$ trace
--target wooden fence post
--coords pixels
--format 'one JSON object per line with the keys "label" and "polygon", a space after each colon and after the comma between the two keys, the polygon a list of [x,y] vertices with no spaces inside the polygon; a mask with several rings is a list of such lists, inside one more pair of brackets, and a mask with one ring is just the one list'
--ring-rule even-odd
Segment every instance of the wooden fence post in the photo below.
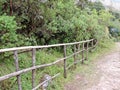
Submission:
{"label": "wooden fence post", "polygon": [[[67,78],[67,74],[66,67],[66,59],[64,59],[64,78]],[[66,45],[64,45],[64,58],[66,58]]]}
{"label": "wooden fence post", "polygon": [[91,53],[94,45],[94,41],[93,39],[90,43],[91,45],[90,49],[91,47],[90,51]]}
{"label": "wooden fence post", "polygon": [[94,45],[94,40],[92,40],[92,48]]}
{"label": "wooden fence post", "polygon": [[76,56],[75,52],[76,54],[76,45],[74,45],[74,65],[76,68],[76,57],[78,54]]}
{"label": "wooden fence post", "polygon": [[[36,55],[35,57],[36,53],[36,49],[32,49],[32,65],[34,68],[36,60]],[[36,69],[32,70],[32,88],[36,87],[35,86],[35,70]]]}
{"label": "wooden fence post", "polygon": [[82,65],[84,62],[84,42],[82,45]]}
{"label": "wooden fence post", "polygon": [[88,60],[88,48],[89,42],[87,42],[86,51],[86,60]]}
{"label": "wooden fence post", "polygon": [[[14,51],[14,57],[16,69],[16,71],[19,71],[19,66],[18,55],[18,51]],[[20,75],[17,75],[17,80],[18,86],[18,90],[22,90],[21,83],[21,79]]]}
{"label": "wooden fence post", "polygon": [[[78,51],[77,49],[78,53],[80,50],[80,42],[77,47]],[[79,54],[80,54],[79,52],[78,57],[77,59],[80,60]]]}

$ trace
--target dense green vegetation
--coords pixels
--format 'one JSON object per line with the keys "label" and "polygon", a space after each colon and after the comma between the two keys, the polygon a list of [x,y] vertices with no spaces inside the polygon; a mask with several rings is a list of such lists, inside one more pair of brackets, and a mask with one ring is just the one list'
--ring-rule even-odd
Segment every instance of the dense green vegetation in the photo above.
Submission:
{"label": "dense green vegetation", "polygon": [[116,18],[113,19],[109,27],[110,32],[113,37],[117,38],[118,42],[120,38],[120,24],[119,26],[120,22],[120,13],[115,11],[111,11],[109,12],[113,14],[112,15]]}
{"label": "dense green vegetation", "polygon": [[[54,0],[44,2],[40,1],[28,0],[30,1],[24,0],[26,1],[16,0],[18,1],[12,0],[2,0],[0,4],[0,31],[0,48],[5,48],[17,46],[34,45],[40,45],[58,43],[71,42],[89,39],[92,38],[100,39],[104,37],[105,36],[104,31],[105,31],[105,27],[108,27],[113,17],[111,13],[110,12],[105,10],[101,3],[91,3],[86,0],[87,1],[78,2],[76,5],[74,0],[68,0],[70,1],[62,0],[58,0],[54,1]],[[117,22],[115,18],[116,24]]]}
{"label": "dense green vegetation", "polygon": [[[87,0],[82,0],[76,3],[75,2],[74,0],[21,0],[0,0],[0,49],[7,48],[22,46],[37,45],[43,45],[61,43],[72,42],[90,39],[94,38],[98,40],[99,42],[99,47],[101,48],[105,47],[106,48],[111,43],[112,43],[110,39],[111,39],[107,28],[110,27],[116,28],[120,31],[120,25],[119,27],[120,20],[119,16],[120,14],[112,11],[109,11],[105,10],[104,6],[99,2],[92,3]],[[59,48],[54,48],[56,49],[42,50],[38,50],[37,53],[36,58],[37,56],[36,64],[42,64],[46,63],[51,62],[63,56]],[[15,71],[14,63],[13,58],[11,55],[13,53],[3,53],[1,54],[0,55],[0,66],[1,64],[0,72],[0,76]],[[63,72],[63,68],[59,68],[63,65],[62,64],[54,66],[53,67],[49,67],[46,69],[40,69],[35,72],[37,72],[36,81],[37,85],[40,80],[41,77],[46,73],[52,75],[53,75],[58,72]],[[23,53],[19,55],[20,70],[21,69],[32,66],[31,65],[31,54],[32,53],[28,52],[27,53]],[[8,80],[6,80],[2,83],[0,83],[0,90],[15,90],[17,89],[17,85],[16,78],[12,78]],[[30,90],[31,88],[31,72],[24,75],[22,75],[23,90]],[[63,77],[59,77],[55,82],[53,82],[53,86],[49,88],[51,89],[49,90],[64,90],[61,86],[64,81],[60,81],[64,79],[63,78]],[[68,48],[67,53],[69,54],[73,52],[71,48]],[[69,64],[73,59],[70,59],[70,60]],[[56,82],[59,84],[54,84]]]}

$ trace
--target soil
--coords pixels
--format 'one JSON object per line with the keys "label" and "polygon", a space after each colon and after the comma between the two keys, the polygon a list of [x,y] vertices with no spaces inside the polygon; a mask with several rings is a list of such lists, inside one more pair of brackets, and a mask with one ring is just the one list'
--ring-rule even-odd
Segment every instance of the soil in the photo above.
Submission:
{"label": "soil", "polygon": [[92,65],[96,66],[91,70],[95,73],[91,73],[91,75],[86,76],[86,75],[79,73],[77,73],[72,81],[65,85],[64,90],[120,90],[120,43],[116,43],[116,48],[112,51],[106,54],[105,54],[98,58],[97,62],[96,62]]}

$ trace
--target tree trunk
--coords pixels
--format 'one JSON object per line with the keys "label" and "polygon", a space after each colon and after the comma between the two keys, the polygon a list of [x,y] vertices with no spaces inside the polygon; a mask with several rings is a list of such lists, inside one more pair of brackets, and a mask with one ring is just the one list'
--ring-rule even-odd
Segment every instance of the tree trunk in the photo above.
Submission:
{"label": "tree trunk", "polygon": [[10,13],[11,17],[13,13],[13,4],[12,0],[10,0]]}

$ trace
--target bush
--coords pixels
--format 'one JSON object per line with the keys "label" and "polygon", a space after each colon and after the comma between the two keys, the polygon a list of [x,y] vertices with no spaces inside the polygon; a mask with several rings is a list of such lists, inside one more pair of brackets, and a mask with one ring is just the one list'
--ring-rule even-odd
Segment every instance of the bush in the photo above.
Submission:
{"label": "bush", "polygon": [[17,33],[17,29],[21,28],[19,26],[18,28],[16,21],[15,22],[15,17],[13,16],[2,15],[1,17],[0,15],[0,48],[7,48],[21,46],[30,45],[34,45],[32,44],[36,45],[36,42],[34,37],[32,36],[29,38]]}
{"label": "bush", "polygon": [[13,16],[9,16],[3,15],[1,16],[0,17],[0,48],[6,48],[15,46],[16,41],[18,41],[18,34],[17,36],[16,32],[17,27],[18,29],[16,21],[14,19],[16,18]]}

